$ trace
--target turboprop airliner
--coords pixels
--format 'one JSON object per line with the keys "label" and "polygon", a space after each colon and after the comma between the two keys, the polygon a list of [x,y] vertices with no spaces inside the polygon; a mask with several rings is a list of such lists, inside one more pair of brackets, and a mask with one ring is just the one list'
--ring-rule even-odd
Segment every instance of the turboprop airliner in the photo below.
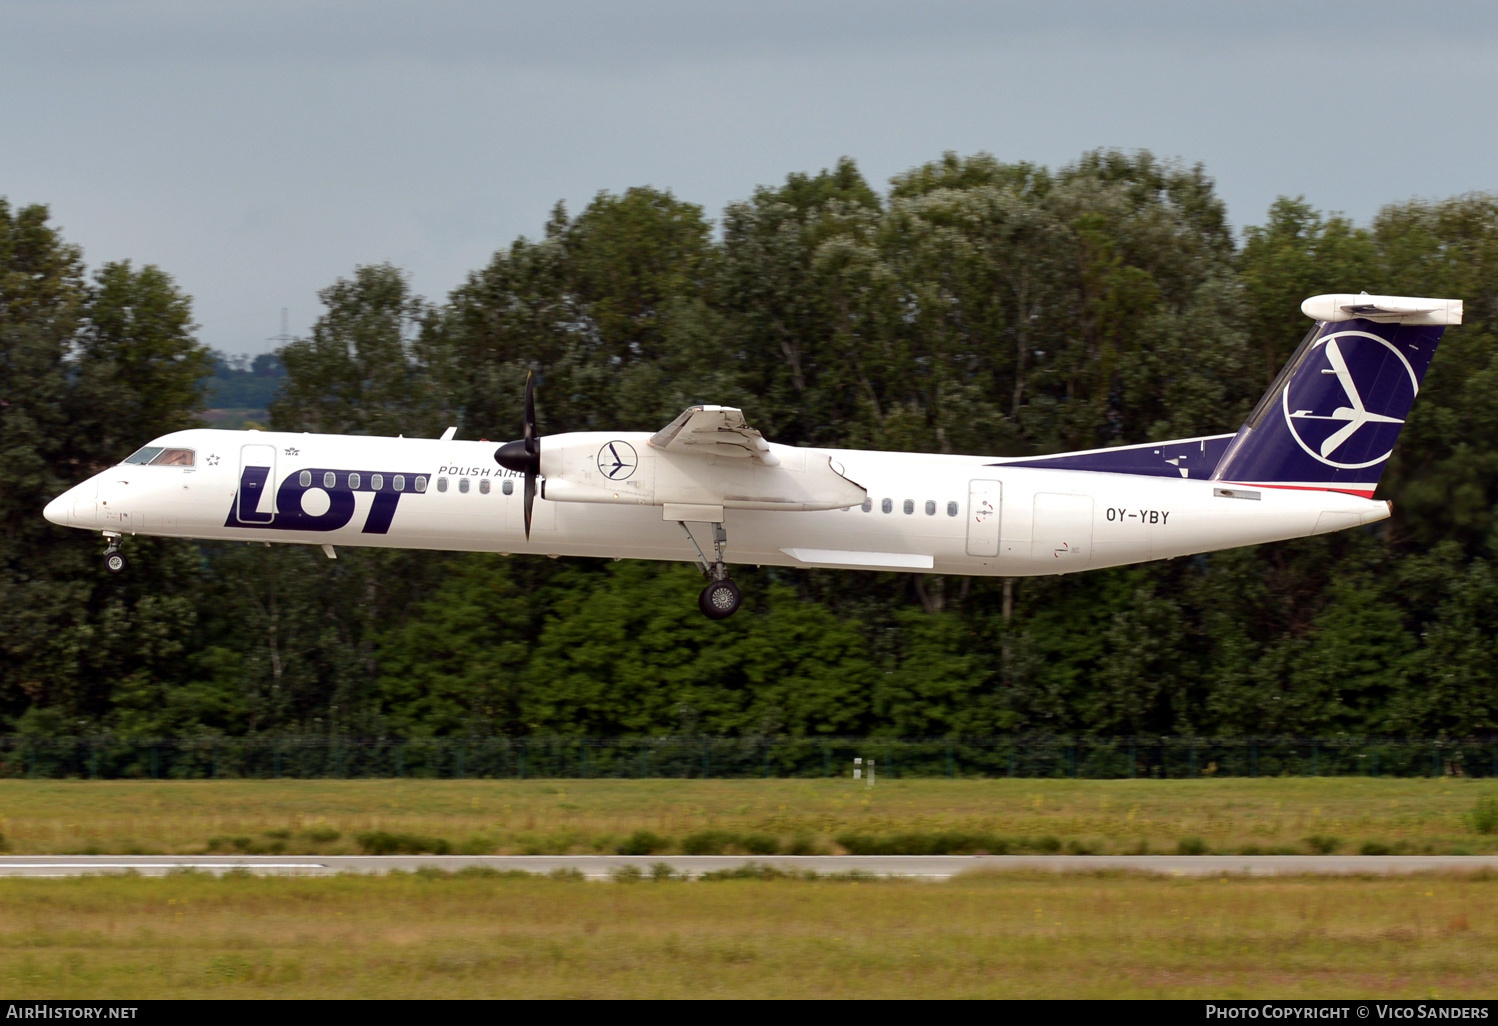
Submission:
{"label": "turboprop airliner", "polygon": [[128,567],[119,543],[130,535],[317,545],[332,559],[339,545],[692,561],[708,579],[698,602],[708,618],[727,618],[741,605],[729,563],[987,576],[1060,574],[1334,532],[1387,518],[1391,507],[1372,495],[1446,326],[1462,323],[1462,301],[1361,294],[1316,295],[1301,306],[1316,324],[1237,433],[1022,458],[804,448],[767,442],[735,407],[693,406],[655,433],[592,431],[539,436],[536,427],[533,378],[526,383],[522,438],[502,444],[455,439],[455,428],[434,439],[195,429],[167,433],[48,503],[44,515],[54,524],[102,532],[106,570],[118,574]]}

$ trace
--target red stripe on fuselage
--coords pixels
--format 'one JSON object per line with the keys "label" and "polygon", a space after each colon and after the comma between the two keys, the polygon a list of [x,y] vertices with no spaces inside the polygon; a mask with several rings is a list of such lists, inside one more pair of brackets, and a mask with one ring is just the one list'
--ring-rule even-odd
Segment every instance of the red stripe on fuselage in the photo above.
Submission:
{"label": "red stripe on fuselage", "polygon": [[1238,486],[1272,488],[1291,490],[1311,490],[1336,492],[1353,495],[1367,499],[1373,499],[1374,489],[1339,488],[1330,486],[1306,485],[1297,485],[1277,483],[1245,482],[1225,482],[1223,483]]}

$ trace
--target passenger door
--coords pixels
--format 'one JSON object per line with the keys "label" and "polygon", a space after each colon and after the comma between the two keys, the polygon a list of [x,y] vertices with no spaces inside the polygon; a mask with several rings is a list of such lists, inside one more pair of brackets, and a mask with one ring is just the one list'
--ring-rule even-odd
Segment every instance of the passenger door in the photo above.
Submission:
{"label": "passenger door", "polygon": [[241,523],[268,524],[274,520],[274,492],[276,480],[276,450],[273,446],[262,444],[242,445],[239,473],[239,482],[236,504],[236,517]]}
{"label": "passenger door", "polygon": [[978,557],[995,557],[999,554],[1002,488],[1001,482],[994,480],[971,480],[969,487],[966,551],[968,555]]}

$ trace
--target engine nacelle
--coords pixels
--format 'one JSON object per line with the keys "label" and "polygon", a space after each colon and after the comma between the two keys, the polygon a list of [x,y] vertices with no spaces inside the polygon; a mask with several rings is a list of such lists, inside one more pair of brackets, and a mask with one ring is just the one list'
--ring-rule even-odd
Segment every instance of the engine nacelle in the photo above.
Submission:
{"label": "engine nacelle", "polygon": [[548,501],[654,505],[678,504],[781,511],[838,509],[861,504],[868,495],[864,487],[846,478],[828,455],[813,450],[770,443],[777,465],[769,466],[757,459],[704,454],[664,452],[651,445],[647,434],[584,432],[545,437],[541,445],[542,498]]}

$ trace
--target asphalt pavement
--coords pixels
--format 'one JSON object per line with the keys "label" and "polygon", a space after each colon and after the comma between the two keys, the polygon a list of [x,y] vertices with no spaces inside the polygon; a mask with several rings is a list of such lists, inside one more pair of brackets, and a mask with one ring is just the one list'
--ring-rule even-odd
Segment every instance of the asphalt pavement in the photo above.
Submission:
{"label": "asphalt pavement", "polygon": [[378,874],[427,868],[453,872],[472,867],[543,874],[572,869],[592,879],[609,879],[622,867],[633,866],[647,873],[657,864],[665,863],[677,874],[693,876],[752,865],[772,866],[785,871],[946,879],[967,872],[1035,871],[1072,872],[1119,870],[1167,876],[1274,875],[1396,875],[1426,872],[1498,871],[1498,856],[1298,856],[1059,855],[975,856],[452,856],[423,855],[373,856],[247,856],[225,855],[177,856],[0,855],[0,877],[57,877],[130,873],[157,877],[184,870],[217,874],[238,870],[261,875],[329,876],[343,873]]}

